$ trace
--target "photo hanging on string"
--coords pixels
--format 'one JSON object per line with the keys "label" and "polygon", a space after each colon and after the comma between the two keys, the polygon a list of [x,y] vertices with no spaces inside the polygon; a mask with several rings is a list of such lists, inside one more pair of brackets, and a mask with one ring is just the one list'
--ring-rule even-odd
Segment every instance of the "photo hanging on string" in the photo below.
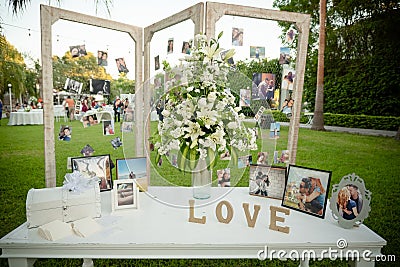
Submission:
{"label": "photo hanging on string", "polygon": [[116,63],[119,73],[127,73],[130,71],[127,68],[124,58],[119,58],[115,59],[116,61]]}

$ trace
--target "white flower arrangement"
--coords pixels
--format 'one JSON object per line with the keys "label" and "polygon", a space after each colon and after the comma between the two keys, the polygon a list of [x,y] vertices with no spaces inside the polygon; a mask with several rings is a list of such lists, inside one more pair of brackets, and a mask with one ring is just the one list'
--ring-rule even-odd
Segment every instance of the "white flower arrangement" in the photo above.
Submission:
{"label": "white flower arrangement", "polygon": [[[167,93],[163,97],[165,104],[162,112],[163,120],[158,123],[157,138],[153,139],[158,156],[157,163],[161,155],[165,155],[174,150],[179,150],[178,159],[178,167],[183,170],[193,170],[199,159],[205,159],[209,168],[213,167],[220,154],[228,150],[235,160],[239,151],[257,150],[255,133],[244,126],[243,121],[245,117],[241,112],[241,108],[236,106],[235,97],[228,88],[227,75],[230,69],[228,61],[235,53],[233,49],[229,50],[222,60],[220,56],[221,49],[218,41],[223,33],[219,33],[218,39],[212,39],[208,42],[205,35],[197,35],[194,40],[197,45],[192,48],[191,55],[186,55],[182,63],[180,80],[171,79]],[[165,72],[174,78],[176,74],[167,62],[163,62]]]}

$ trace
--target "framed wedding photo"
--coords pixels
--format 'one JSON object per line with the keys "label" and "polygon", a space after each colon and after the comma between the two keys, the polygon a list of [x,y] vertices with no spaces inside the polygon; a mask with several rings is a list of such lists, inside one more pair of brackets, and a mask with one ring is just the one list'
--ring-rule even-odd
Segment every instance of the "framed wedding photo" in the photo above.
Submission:
{"label": "framed wedding photo", "polygon": [[146,191],[148,184],[148,176],[149,178],[148,170],[149,170],[147,161],[146,157],[137,157],[135,158],[125,158],[116,160],[116,174],[117,180],[131,179],[135,179],[138,186],[141,191]]}
{"label": "framed wedding photo", "polygon": [[96,176],[100,179],[99,183],[100,187],[100,191],[104,191],[111,190],[113,185],[112,182],[111,163],[109,154],[106,155],[92,156],[71,158],[71,166],[73,171],[78,171],[83,174],[91,178]]}
{"label": "framed wedding photo", "polygon": [[340,183],[332,186],[332,192],[330,200],[330,207],[334,219],[338,220],[339,225],[344,228],[349,229],[353,228],[355,226],[359,226],[368,216],[371,209],[370,205],[371,197],[371,192],[367,190],[363,179],[354,173],[342,177]]}
{"label": "framed wedding photo", "polygon": [[321,218],[324,218],[326,209],[327,199],[332,172],[328,171],[309,168],[293,165],[289,165],[282,204],[282,206],[302,212]]}
{"label": "framed wedding photo", "polygon": [[113,211],[123,209],[137,208],[138,206],[138,195],[139,191],[135,181],[134,179],[124,179],[122,180],[114,180],[114,187],[112,196],[113,206]]}
{"label": "framed wedding photo", "polygon": [[278,199],[282,200],[285,186],[286,172],[286,167],[280,167],[261,165],[255,164],[250,166],[249,193],[251,195],[271,198]]}

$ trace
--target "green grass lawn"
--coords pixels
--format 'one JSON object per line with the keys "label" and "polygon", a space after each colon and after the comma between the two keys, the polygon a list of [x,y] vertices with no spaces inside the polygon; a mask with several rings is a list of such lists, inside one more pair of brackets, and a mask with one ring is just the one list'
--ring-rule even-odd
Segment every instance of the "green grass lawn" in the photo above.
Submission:
{"label": "green grass lawn", "polygon": [[[383,254],[396,254],[400,245],[399,224],[400,187],[396,180],[400,177],[400,143],[392,138],[365,136],[332,132],[318,132],[300,128],[296,164],[301,166],[332,171],[332,178],[331,185],[339,183],[340,178],[348,174],[355,173],[364,179],[366,186],[372,193],[371,211],[368,218],[364,222],[367,226],[387,240],[387,246],[382,250]],[[26,221],[25,210],[26,194],[30,188],[45,188],[44,147],[44,126],[7,126],[8,120],[2,119],[0,129],[0,200],[2,204],[0,208],[1,237]],[[72,140],[68,142],[56,140],[56,155],[57,185],[61,187],[64,176],[67,172],[67,157],[80,157],[80,151],[86,144],[90,144],[95,150],[95,155],[110,154],[111,158],[115,164],[115,159],[135,156],[134,149],[135,138],[132,133],[121,133],[119,123],[115,127],[116,134],[112,136],[102,136],[102,125],[95,125],[84,129],[79,121],[74,121],[67,124],[72,126]],[[253,266],[297,266],[298,262],[273,260],[273,262],[244,259],[230,260],[161,260],[95,260],[95,266]],[[175,184],[190,185],[190,175],[184,175],[167,164],[163,164],[161,168],[152,168],[151,177],[151,185]],[[83,260],[59,260],[39,259],[34,266],[81,266]],[[281,127],[281,136],[277,141],[265,140],[269,149],[274,146],[276,150],[286,149],[288,127]],[[238,186],[248,186],[248,169],[235,170],[232,165],[233,170],[240,174],[231,182]],[[312,263],[319,266],[346,266],[345,262],[339,261],[333,262],[325,261]],[[114,150],[111,145],[110,140],[118,136],[123,139],[123,147]],[[55,122],[55,135],[57,136],[60,125],[65,123]],[[216,169],[226,167],[226,162],[220,161]],[[0,266],[7,266],[6,260],[0,259]],[[112,174],[115,178],[115,167]],[[252,152],[254,160],[256,152]]]}

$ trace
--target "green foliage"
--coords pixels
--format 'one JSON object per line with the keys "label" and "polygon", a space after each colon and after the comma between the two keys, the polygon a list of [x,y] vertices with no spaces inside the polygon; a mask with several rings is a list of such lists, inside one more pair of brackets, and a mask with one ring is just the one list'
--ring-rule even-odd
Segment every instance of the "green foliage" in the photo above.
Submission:
{"label": "green foliage", "polygon": [[135,81],[133,80],[129,80],[126,75],[125,73],[120,73],[118,79],[112,81],[111,86],[111,99],[113,99],[117,96],[120,96],[120,94],[130,94],[128,93],[134,94],[135,92]]}
{"label": "green foliage", "polygon": [[12,84],[12,92],[14,96],[18,97],[26,91],[25,83],[26,75],[26,66],[23,58],[21,54],[16,50],[14,46],[9,43],[4,36],[0,34],[0,98],[2,98],[5,93],[8,92],[8,84]]}
{"label": "green foliage", "polygon": [[68,50],[63,57],[53,56],[53,86],[55,89],[62,90],[64,87],[66,79],[69,78],[73,79],[84,84],[82,91],[82,93],[89,93],[89,79],[97,79],[112,80],[111,75],[107,74],[105,68],[97,64],[97,58],[89,51],[86,56],[76,57],[72,57],[70,52]]}
{"label": "green foliage", "polygon": [[383,130],[397,131],[400,124],[400,117],[386,116],[376,116],[358,115],[336,114],[328,113],[324,113],[324,124],[326,125],[346,127],[353,128],[374,129]]}
{"label": "green foliage", "polygon": [[[236,65],[237,69],[241,72],[251,80],[252,80],[253,74],[256,73],[272,73],[276,75],[276,81],[281,81],[282,79],[282,65],[279,64],[279,60],[275,59],[268,61],[269,60],[265,58],[259,61],[253,60],[249,62],[239,61],[238,61]],[[280,83],[276,82],[276,88],[280,88]],[[233,83],[230,79],[230,83],[233,84]],[[246,85],[250,86],[251,89],[251,85]],[[241,88],[245,88],[247,87],[243,87]]]}
{"label": "green foliage", "polygon": [[[400,94],[398,87],[400,80],[400,69],[398,65],[400,58],[400,39],[394,37],[400,35],[400,12],[398,0],[373,0],[359,1],[327,0],[327,7],[325,66],[324,89],[324,111],[331,113],[366,115],[400,116],[400,108],[398,101]],[[304,98],[314,109],[315,101],[317,62],[317,43],[319,31],[319,0],[275,0],[273,5],[281,10],[311,14],[311,33],[309,39],[309,45],[304,85]],[[291,25],[287,23],[280,23],[285,32]]]}

